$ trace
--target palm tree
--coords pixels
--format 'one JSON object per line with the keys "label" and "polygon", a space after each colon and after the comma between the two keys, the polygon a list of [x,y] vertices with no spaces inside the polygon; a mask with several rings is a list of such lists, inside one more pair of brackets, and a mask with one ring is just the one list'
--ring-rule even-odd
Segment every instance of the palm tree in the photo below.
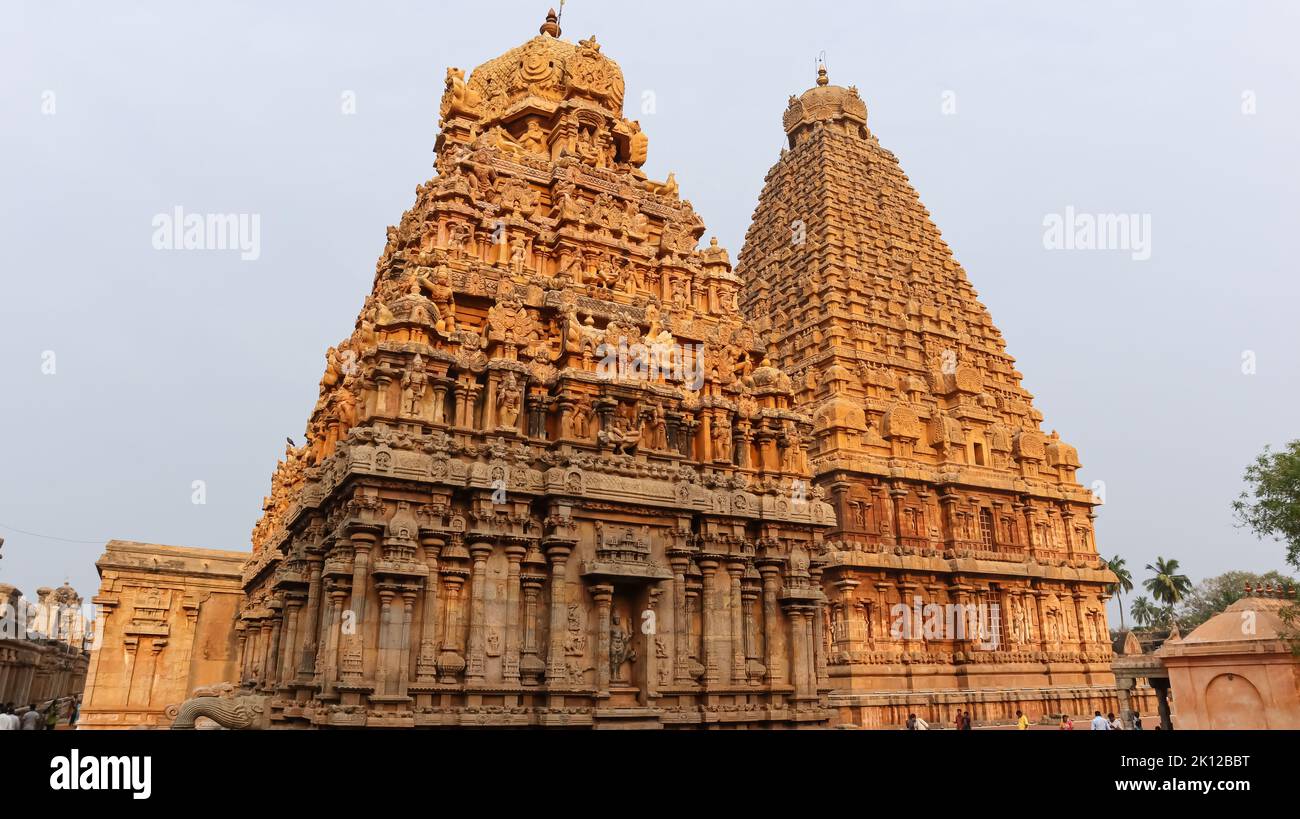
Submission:
{"label": "palm tree", "polygon": [[1118,596],[1118,606],[1121,619],[1121,631],[1125,630],[1124,615],[1121,592],[1131,592],[1133,588],[1131,572],[1126,567],[1126,560],[1117,555],[1107,561],[1108,568],[1116,575],[1118,582],[1110,585],[1109,592]]}
{"label": "palm tree", "polygon": [[1147,564],[1146,569],[1154,575],[1143,582],[1143,586],[1157,602],[1164,604],[1171,616],[1173,608],[1192,589],[1192,583],[1186,575],[1179,573],[1179,562],[1175,559],[1166,560],[1161,557],[1157,557],[1154,564]]}
{"label": "palm tree", "polygon": [[1130,612],[1134,619],[1137,626],[1143,628],[1149,627],[1159,616],[1159,611],[1158,607],[1154,606],[1146,596],[1139,596],[1132,602]]}

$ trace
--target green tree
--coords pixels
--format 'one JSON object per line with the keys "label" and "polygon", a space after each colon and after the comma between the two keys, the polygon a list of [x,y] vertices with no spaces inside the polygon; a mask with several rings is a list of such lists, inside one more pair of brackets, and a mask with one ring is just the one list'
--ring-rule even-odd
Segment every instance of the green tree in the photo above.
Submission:
{"label": "green tree", "polygon": [[1154,576],[1142,582],[1144,587],[1156,602],[1164,604],[1168,620],[1173,621],[1173,607],[1181,601],[1192,587],[1190,579],[1179,571],[1180,565],[1176,559],[1167,560],[1158,556],[1154,564],[1147,564],[1146,568]]}
{"label": "green tree", "polygon": [[1136,598],[1131,605],[1130,613],[1139,628],[1149,628],[1159,617],[1160,610],[1144,594]]}
{"label": "green tree", "polygon": [[1124,609],[1122,601],[1122,592],[1131,592],[1133,588],[1131,572],[1126,567],[1126,560],[1117,555],[1107,561],[1107,565],[1111,572],[1115,574],[1118,582],[1109,586],[1108,593],[1118,595],[1118,606],[1121,619],[1121,630],[1125,630],[1124,615]]}
{"label": "green tree", "polygon": [[1268,446],[1245,471],[1244,479],[1248,487],[1232,505],[1239,525],[1247,527],[1261,538],[1278,538],[1287,544],[1287,562],[1300,569],[1300,440],[1289,442],[1282,451],[1272,452]]}
{"label": "green tree", "polygon": [[1276,571],[1260,574],[1244,571],[1231,571],[1214,577],[1205,579],[1195,585],[1182,602],[1179,613],[1180,624],[1187,628],[1194,628],[1224,610],[1245,596],[1245,586],[1257,587],[1276,584],[1286,588],[1294,588],[1295,580]]}

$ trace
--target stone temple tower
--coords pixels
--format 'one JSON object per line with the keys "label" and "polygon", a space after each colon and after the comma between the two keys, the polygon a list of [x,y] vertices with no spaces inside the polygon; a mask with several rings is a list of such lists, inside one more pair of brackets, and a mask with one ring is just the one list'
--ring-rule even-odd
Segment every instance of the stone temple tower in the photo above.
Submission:
{"label": "stone temple tower", "polygon": [[814,417],[813,470],[835,509],[839,527],[828,537],[825,572],[829,673],[842,720],[864,725],[899,724],[909,710],[947,721],[958,706],[974,706],[976,719],[1008,718],[1019,708],[1039,714],[1090,710],[1115,704],[1105,603],[1112,577],[1099,557],[1093,534],[1093,495],[1076,481],[1077,450],[1039,427],[1041,420],[995,325],[892,154],[867,128],[867,107],[856,89],[831,85],[823,67],[813,88],[790,100],[782,121],[789,143],[769,172],[736,268],[745,283],[740,304],[757,332],[770,338],[769,358],[793,379],[800,408]]}
{"label": "stone temple tower", "polygon": [[810,480],[811,418],[794,410],[791,380],[764,360],[762,343],[739,315],[739,285],[724,249],[696,246],[705,228],[671,175],[661,182],[645,177],[647,136],[623,115],[624,77],[595,39],[563,40],[553,12],[537,36],[466,74],[447,71],[434,177],[417,188],[415,202],[389,234],[370,292],[350,335],[330,351],[304,445],[286,450],[253,536],[254,555],[244,569],[237,687],[187,702],[180,725],[205,715],[228,722],[238,706],[271,727],[358,726],[801,726],[828,721],[821,539],[834,514]]}

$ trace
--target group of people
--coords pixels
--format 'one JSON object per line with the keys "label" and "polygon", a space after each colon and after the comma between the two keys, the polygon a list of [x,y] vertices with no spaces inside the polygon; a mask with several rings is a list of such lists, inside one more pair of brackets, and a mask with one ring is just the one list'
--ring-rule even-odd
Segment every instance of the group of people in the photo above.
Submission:
{"label": "group of people", "polygon": [[[954,728],[957,730],[972,730],[972,720],[970,712],[958,709],[954,717]],[[910,713],[905,726],[906,730],[929,730],[929,723],[914,713]]]}
{"label": "group of people", "polygon": [[[1104,716],[1100,711],[1095,711],[1089,726],[1090,730],[1124,730],[1123,722],[1112,712]],[[958,709],[954,718],[954,729],[959,730],[972,730],[972,718],[969,710]],[[930,730],[930,724],[915,713],[910,713],[905,724],[905,730]],[[1028,716],[1018,709],[1016,715],[1016,729],[1027,730],[1031,724]],[[1059,730],[1074,730],[1074,720],[1066,713],[1061,718]],[[1142,719],[1138,710],[1132,710],[1132,722],[1134,730],[1142,730]]]}
{"label": "group of people", "polygon": [[[20,714],[12,703],[7,703],[0,706],[0,730],[55,730],[60,718],[60,700],[51,700],[44,710],[38,709],[35,703],[30,704],[27,709]],[[69,715],[69,725],[75,725],[78,713],[78,702],[73,698]]]}
{"label": "group of people", "polygon": [[[1122,722],[1113,712],[1103,716],[1100,711],[1095,711],[1089,726],[1091,730],[1123,730],[1124,726]],[[1030,723],[1028,717],[1022,712],[1018,710],[1016,713],[1018,730],[1028,730]],[[1059,730],[1074,730],[1074,722],[1070,715],[1066,714],[1061,717]],[[1139,711],[1133,710],[1133,724],[1135,730],[1142,730],[1141,716]]]}

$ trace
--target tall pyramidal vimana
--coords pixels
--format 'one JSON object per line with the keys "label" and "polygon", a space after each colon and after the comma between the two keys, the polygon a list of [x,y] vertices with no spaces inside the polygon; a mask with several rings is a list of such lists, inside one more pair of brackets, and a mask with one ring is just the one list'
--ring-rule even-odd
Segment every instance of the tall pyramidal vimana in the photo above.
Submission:
{"label": "tall pyramidal vimana", "polygon": [[[769,172],[736,268],[745,283],[740,303],[755,330],[769,338],[772,359],[795,382],[798,408],[814,416],[813,471],[835,510],[837,525],[825,541],[828,661],[834,703],[845,720],[863,725],[899,724],[901,712],[936,702],[973,708],[977,718],[1009,718],[1017,711],[1080,714],[1111,705],[1114,685],[1105,604],[1113,578],[1098,554],[1093,532],[1093,495],[1077,482],[1078,452],[1053,433],[1048,436],[995,325],[891,152],[867,128],[867,109],[856,88],[831,86],[823,66],[813,88],[790,100],[782,121],[789,145]],[[952,628],[952,611],[977,613],[961,630]],[[942,611],[947,629],[933,628]]]}
{"label": "tall pyramidal vimana", "polygon": [[254,534],[255,556],[245,569],[241,679],[268,695],[271,724],[337,726],[817,725],[829,719],[820,580],[821,533],[834,522],[830,508],[809,485],[810,418],[794,411],[791,380],[764,361],[762,343],[738,313],[740,282],[717,243],[696,249],[705,227],[672,178],[655,182],[642,173],[648,138],[622,114],[625,80],[594,38],[569,43],[552,15],[535,38],[464,75],[448,71],[434,176],[390,235],[356,328],[330,355],[304,447],[288,450]]}
{"label": "tall pyramidal vimana", "polygon": [[856,91],[820,83],[790,104],[784,119],[789,145],[768,178],[736,272],[692,208],[675,180],[646,177],[647,135],[623,115],[624,77],[594,39],[566,41],[552,12],[536,37],[471,71],[446,72],[434,173],[389,235],[353,331],[330,350],[303,446],[290,441],[252,535],[253,555],[113,541],[100,561],[103,646],[92,658],[83,725],[196,727],[204,717],[226,727],[899,727],[911,712],[944,724],[960,706],[980,721],[1117,709],[1104,605],[1110,576],[1092,543],[1092,496],[1077,484],[1075,449],[1045,434],[1000,336],[897,164],[866,129],[866,108]]}

